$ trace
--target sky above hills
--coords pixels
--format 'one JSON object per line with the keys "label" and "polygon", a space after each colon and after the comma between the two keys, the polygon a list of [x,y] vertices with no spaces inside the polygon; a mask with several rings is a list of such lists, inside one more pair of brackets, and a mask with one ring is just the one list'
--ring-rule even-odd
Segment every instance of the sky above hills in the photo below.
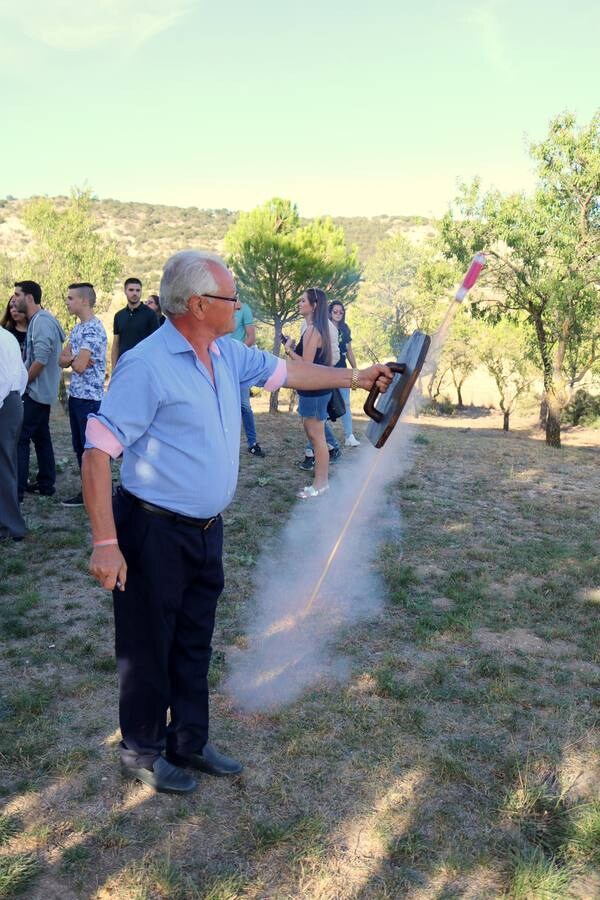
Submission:
{"label": "sky above hills", "polygon": [[600,104],[598,53],[600,3],[593,0],[429,0],[407,4],[397,0],[306,0],[295,4],[272,0],[168,0],[0,0],[0,93],[4,123],[0,195],[67,194],[72,187],[87,184],[101,197],[213,208],[248,209],[276,194],[296,201],[302,215],[441,214],[455,194],[458,180],[480,176],[485,184],[507,191],[531,188],[534,176],[526,145],[545,136],[550,118],[569,108],[585,123]]}

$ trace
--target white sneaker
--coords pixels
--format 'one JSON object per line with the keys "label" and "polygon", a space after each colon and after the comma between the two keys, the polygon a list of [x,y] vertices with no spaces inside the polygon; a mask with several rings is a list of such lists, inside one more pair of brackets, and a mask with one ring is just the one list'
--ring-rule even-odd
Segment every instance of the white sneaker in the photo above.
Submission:
{"label": "white sneaker", "polygon": [[353,434],[351,434],[345,441],[345,447],[355,448],[356,447],[360,446],[360,442],[355,438]]}

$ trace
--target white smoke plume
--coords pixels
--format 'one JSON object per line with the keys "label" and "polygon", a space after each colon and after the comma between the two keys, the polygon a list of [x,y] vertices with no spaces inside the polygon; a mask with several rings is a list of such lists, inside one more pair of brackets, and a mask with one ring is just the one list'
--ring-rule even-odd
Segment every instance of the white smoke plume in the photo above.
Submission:
{"label": "white smoke plume", "polygon": [[[409,402],[385,446],[378,451],[365,440],[362,447],[332,474],[330,491],[321,497],[298,502],[274,547],[265,548],[258,563],[256,575],[256,595],[249,607],[246,629],[248,647],[232,656],[231,670],[226,687],[235,703],[247,712],[274,709],[292,701],[316,681],[347,678],[350,663],[335,651],[335,637],[359,621],[374,617],[383,607],[383,588],[375,568],[379,548],[392,529],[396,538],[401,527],[400,512],[390,504],[388,487],[410,467],[414,428],[407,425],[407,419],[422,407],[422,397],[416,385]],[[461,305],[453,300],[433,338],[419,381],[424,386],[435,372],[450,326]]]}
{"label": "white smoke plume", "polygon": [[350,665],[334,649],[335,637],[358,621],[374,617],[383,606],[383,589],[375,569],[378,548],[392,527],[397,535],[400,526],[399,513],[389,504],[389,486],[405,472],[409,464],[412,430],[401,419],[384,447],[378,451],[365,440],[360,450],[347,453],[344,461],[332,474],[329,492],[318,498],[298,502],[274,547],[265,549],[257,565],[255,598],[249,607],[246,629],[248,648],[232,656],[227,689],[237,706],[247,711],[274,709],[293,700],[316,681],[346,678]]}

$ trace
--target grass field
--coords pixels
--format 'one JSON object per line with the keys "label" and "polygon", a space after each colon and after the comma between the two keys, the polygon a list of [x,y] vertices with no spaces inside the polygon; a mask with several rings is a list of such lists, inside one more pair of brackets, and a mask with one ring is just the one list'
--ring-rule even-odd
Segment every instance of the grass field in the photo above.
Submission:
{"label": "grass field", "polygon": [[[122,784],[117,763],[116,675],[112,655],[111,598],[87,577],[89,539],[84,511],[64,509],[52,499],[27,497],[24,509],[32,532],[24,544],[0,548],[0,685],[0,898],[151,898],[223,900],[238,898],[525,898],[600,897],[600,756],[598,737],[600,699],[600,433],[573,431],[561,451],[549,450],[523,422],[515,432],[502,434],[497,417],[422,418],[414,426],[414,464],[392,491],[404,523],[402,533],[376,552],[387,591],[382,615],[339,637],[340,646],[353,661],[347,684],[321,684],[288,707],[269,715],[240,715],[219,686],[227,669],[228,647],[243,645],[242,612],[252,598],[253,567],[263,543],[285,522],[295,490],[307,479],[292,463],[301,457],[303,440],[297,416],[268,417],[264,398],[255,399],[259,439],[270,455],[263,461],[243,455],[238,495],[225,516],[227,586],[220,605],[212,669],[214,742],[246,763],[244,775],[234,780],[202,778],[198,792],[186,799],[154,795],[147,787]],[[61,496],[70,496],[77,485],[66,420],[54,415]]]}

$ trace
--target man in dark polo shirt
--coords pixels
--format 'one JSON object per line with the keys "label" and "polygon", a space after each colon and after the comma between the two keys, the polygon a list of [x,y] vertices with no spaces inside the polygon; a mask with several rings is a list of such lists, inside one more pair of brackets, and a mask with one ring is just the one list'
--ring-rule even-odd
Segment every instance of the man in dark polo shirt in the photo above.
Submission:
{"label": "man in dark polo shirt", "polygon": [[155,331],[158,327],[158,319],[154,311],[142,303],[141,297],[142,289],[142,284],[140,280],[134,277],[125,279],[124,290],[127,300],[127,306],[119,311],[114,317],[113,338],[111,353],[111,362],[113,370],[121,356]]}

